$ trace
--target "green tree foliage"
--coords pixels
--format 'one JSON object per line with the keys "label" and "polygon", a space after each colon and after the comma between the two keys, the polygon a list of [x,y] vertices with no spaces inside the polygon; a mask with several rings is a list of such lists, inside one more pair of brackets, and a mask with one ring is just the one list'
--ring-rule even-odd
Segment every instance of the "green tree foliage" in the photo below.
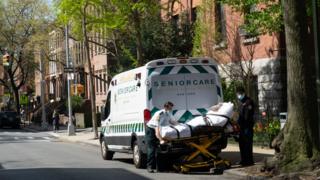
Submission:
{"label": "green tree foliage", "polygon": [[276,0],[220,0],[218,1],[229,6],[234,10],[241,13],[245,18],[245,23],[243,27],[247,32],[254,35],[259,34],[263,34],[277,32],[281,31],[283,26],[282,7],[280,2]]}
{"label": "green tree foliage", "polygon": [[237,87],[243,86],[243,84],[239,81],[232,80],[228,84],[224,78],[221,83],[222,83],[223,95],[224,101],[229,102],[237,103],[238,101],[236,97],[236,91]]}
{"label": "green tree foliage", "polygon": [[[92,37],[95,32],[102,34],[104,39],[108,45],[101,44],[93,40],[89,40],[90,42],[101,46],[107,49],[109,53],[116,57],[114,61],[122,61],[122,56],[127,56],[129,61],[135,66],[144,64],[144,45],[142,41],[142,23],[150,17],[156,16],[160,9],[157,1],[151,0],[132,1],[130,0],[84,0],[75,2],[71,0],[57,0],[56,4],[59,22],[64,22],[68,21],[71,25],[72,29],[72,35],[78,40],[83,40],[81,19],[79,17],[83,16],[83,8],[85,4],[88,7],[86,15],[87,22],[86,23],[86,27],[90,37]],[[134,44],[129,48],[122,45],[122,37],[131,38],[135,41],[129,42],[127,44]],[[122,63],[116,62],[116,66]],[[118,51],[122,50],[121,53]]]}
{"label": "green tree foliage", "polygon": [[46,32],[51,20],[47,5],[43,0],[4,0],[0,2],[0,48],[1,54],[7,53],[10,55],[9,66],[4,67],[4,76],[0,80],[0,85],[4,86],[8,92],[14,96],[17,111],[20,111],[19,90],[30,81],[33,76],[33,73],[37,66],[34,60],[34,53],[40,51],[37,45],[41,43],[45,44],[45,40],[42,35]]}
{"label": "green tree foliage", "polygon": [[[186,17],[186,13],[181,16],[182,18],[179,23],[171,19],[166,21],[161,18],[159,14],[160,10],[159,8],[158,13],[148,16],[141,24],[141,30],[142,40],[144,55],[144,63],[156,59],[170,57],[184,57],[191,56],[192,49],[193,45],[193,29],[194,25]],[[113,74],[121,72],[125,70],[134,68],[139,65],[134,54],[136,50],[135,36],[129,31],[124,30],[116,33],[117,39],[117,45],[120,47],[118,52],[119,56],[112,61],[114,65],[111,70]]]}
{"label": "green tree foliage", "polygon": [[[75,95],[73,96],[71,96],[71,106],[74,111],[75,112],[79,112],[80,109],[84,102],[84,100],[81,96]],[[68,104],[66,100],[66,104],[65,104],[67,108]]]}

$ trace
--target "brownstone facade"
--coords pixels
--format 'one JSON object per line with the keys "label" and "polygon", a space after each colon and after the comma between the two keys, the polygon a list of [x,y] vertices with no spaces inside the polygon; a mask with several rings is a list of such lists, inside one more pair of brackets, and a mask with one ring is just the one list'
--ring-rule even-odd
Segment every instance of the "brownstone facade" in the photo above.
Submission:
{"label": "brownstone facade", "polygon": [[[161,3],[163,7],[162,13],[162,17],[167,18],[168,11],[170,16],[179,22],[179,18],[183,15],[187,16],[189,20],[194,22],[197,18],[197,23],[201,24],[201,35],[198,55],[210,57],[214,59],[221,65],[220,74],[228,80],[232,76],[239,75],[234,73],[238,70],[236,64],[240,64],[245,71],[251,70],[253,75],[252,80],[253,87],[251,89],[255,97],[253,97],[256,101],[260,111],[270,111],[275,115],[282,111],[286,111],[283,96],[285,89],[283,85],[285,82],[285,73],[281,67],[285,62],[285,58],[281,53],[285,48],[280,46],[280,34],[275,33],[271,34],[252,36],[246,32],[242,27],[245,21],[244,15],[238,12],[235,12],[232,8],[214,1],[206,0],[183,0],[179,1],[162,0]],[[258,10],[264,5],[258,5],[253,9]],[[233,67],[233,69],[228,68]]]}

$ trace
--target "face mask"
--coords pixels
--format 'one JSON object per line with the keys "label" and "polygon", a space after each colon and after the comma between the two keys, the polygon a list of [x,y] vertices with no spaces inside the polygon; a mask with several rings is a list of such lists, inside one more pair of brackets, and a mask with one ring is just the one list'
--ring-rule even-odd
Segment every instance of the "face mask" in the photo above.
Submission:
{"label": "face mask", "polygon": [[244,98],[244,95],[240,94],[238,94],[237,97],[240,101],[241,100]]}

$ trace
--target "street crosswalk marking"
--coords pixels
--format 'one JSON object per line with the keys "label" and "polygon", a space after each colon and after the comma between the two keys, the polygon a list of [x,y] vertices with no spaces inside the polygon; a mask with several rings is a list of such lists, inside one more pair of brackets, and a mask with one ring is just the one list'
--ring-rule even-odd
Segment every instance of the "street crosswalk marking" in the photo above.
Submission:
{"label": "street crosswalk marking", "polygon": [[54,139],[54,137],[46,137],[48,136],[42,137],[34,137],[30,136],[26,137],[24,136],[20,136],[10,137],[6,136],[4,137],[0,137],[0,141],[16,141],[20,140],[22,141],[26,140],[26,141],[30,140],[37,141],[49,141]]}

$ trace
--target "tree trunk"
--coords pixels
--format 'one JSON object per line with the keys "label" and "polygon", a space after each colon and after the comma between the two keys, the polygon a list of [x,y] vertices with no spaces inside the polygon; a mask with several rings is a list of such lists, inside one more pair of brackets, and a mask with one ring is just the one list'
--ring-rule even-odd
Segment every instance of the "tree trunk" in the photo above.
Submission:
{"label": "tree trunk", "polygon": [[15,101],[16,109],[19,114],[20,114],[20,103],[19,94],[19,90],[16,88],[12,88],[13,90]]}
{"label": "tree trunk", "polygon": [[313,160],[319,160],[319,142],[318,125],[316,97],[314,61],[311,57],[312,52],[309,51],[307,26],[306,21],[307,17],[306,10],[306,1],[287,0],[283,0],[285,32],[287,49],[287,74],[288,82],[287,86],[288,104],[288,121],[283,131],[283,141],[280,147],[280,152],[277,157],[279,158],[279,166],[281,171],[294,171],[312,167]]}
{"label": "tree trunk", "polygon": [[94,134],[94,138],[97,139],[98,137],[97,121],[96,116],[96,106],[94,84],[94,80],[93,75],[91,62],[90,57],[89,45],[87,33],[86,24],[86,12],[87,6],[85,6],[84,9],[82,23],[82,30],[84,38],[84,43],[86,51],[86,58],[88,63],[89,69],[89,87],[91,103],[92,118],[92,122]]}
{"label": "tree trunk", "polygon": [[135,34],[137,49],[137,61],[138,61],[137,65],[139,66],[143,66],[144,64],[143,52],[142,37],[141,32],[140,19],[139,12],[136,10],[134,10],[133,13],[133,21],[135,29]]}
{"label": "tree trunk", "polygon": [[11,68],[12,68],[12,65],[11,65],[8,70],[7,73],[10,79],[11,89],[13,92],[14,99],[15,101],[16,110],[19,114],[20,112],[20,104],[19,93],[19,89],[16,84],[15,81],[14,77],[15,77],[14,73]]}

